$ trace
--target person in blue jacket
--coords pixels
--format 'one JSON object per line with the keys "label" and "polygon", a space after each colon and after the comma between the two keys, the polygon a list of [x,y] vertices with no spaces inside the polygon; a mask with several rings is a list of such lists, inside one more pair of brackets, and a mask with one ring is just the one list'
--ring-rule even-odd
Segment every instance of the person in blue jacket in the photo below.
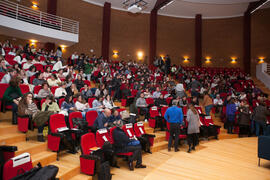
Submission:
{"label": "person in blue jacket", "polygon": [[234,102],[234,99],[231,99],[227,105],[226,108],[227,125],[227,133],[229,134],[233,134],[232,129],[233,131],[233,125],[235,121],[235,115],[237,108],[236,110],[236,106]]}
{"label": "person in blue jacket", "polygon": [[177,107],[178,100],[173,100],[172,103],[173,106],[168,108],[165,113],[164,117],[169,124],[170,124],[170,128],[169,133],[170,131],[170,136],[168,146],[168,151],[172,150],[171,149],[172,143],[173,138],[174,140],[174,144],[175,152],[179,151],[178,146],[179,142],[180,126],[183,122],[183,113],[181,108]]}

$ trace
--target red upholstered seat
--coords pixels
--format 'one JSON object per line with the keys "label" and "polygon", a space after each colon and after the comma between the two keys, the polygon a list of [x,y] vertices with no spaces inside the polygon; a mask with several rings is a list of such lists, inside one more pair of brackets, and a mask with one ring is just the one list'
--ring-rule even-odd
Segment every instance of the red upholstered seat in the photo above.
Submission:
{"label": "red upholstered seat", "polygon": [[95,173],[95,160],[92,159],[89,155],[91,152],[90,148],[97,147],[96,141],[95,139],[95,135],[92,133],[87,133],[81,137],[81,148],[82,154],[80,157],[80,164],[81,172],[86,174],[89,175],[94,175]]}
{"label": "red upholstered seat", "polygon": [[[144,128],[144,124],[141,122],[137,122],[139,123],[135,123],[134,126],[134,132],[136,137],[140,137],[144,135],[147,135]],[[154,142],[154,137],[155,137],[153,134],[152,136],[148,136],[148,139],[150,143],[150,146],[153,146]]]}
{"label": "red upholstered seat", "polygon": [[92,105],[93,101],[97,98],[89,98],[88,101],[89,107],[92,108],[93,106]]}
{"label": "red upholstered seat", "polygon": [[134,138],[135,136],[135,134],[133,128],[133,124],[131,123],[127,124],[125,124],[122,128],[123,130],[129,138]]}
{"label": "red upholstered seat", "polygon": [[24,94],[30,92],[30,89],[28,85],[24,84],[20,84],[20,88],[23,95]]}
{"label": "red upholstered seat", "polygon": [[[170,131],[170,123],[167,122],[167,126],[166,137],[167,142],[168,141],[170,136],[169,129]],[[187,138],[187,134],[180,133],[179,136],[179,138],[180,140],[185,139]],[[180,127],[183,128],[185,127]]]}
{"label": "red upholstered seat", "polygon": [[96,135],[97,146],[101,148],[106,141],[110,142],[111,144],[112,142],[112,141],[109,133],[107,129],[105,128],[103,129],[101,129],[97,130]]}
{"label": "red upholstered seat", "polygon": [[5,163],[3,169],[3,180],[9,180],[32,169],[33,168],[31,158],[29,153],[24,153],[20,155],[13,158],[12,158]]}
{"label": "red upholstered seat", "polygon": [[149,127],[155,128],[156,126],[156,119],[157,117],[161,117],[159,111],[158,112],[158,107],[156,106],[154,106],[150,108],[149,113],[150,114],[149,121]]}
{"label": "red upholstered seat", "polygon": [[86,114],[86,121],[88,122],[88,126],[93,126],[95,121],[98,116],[98,115],[97,111],[88,111]]}

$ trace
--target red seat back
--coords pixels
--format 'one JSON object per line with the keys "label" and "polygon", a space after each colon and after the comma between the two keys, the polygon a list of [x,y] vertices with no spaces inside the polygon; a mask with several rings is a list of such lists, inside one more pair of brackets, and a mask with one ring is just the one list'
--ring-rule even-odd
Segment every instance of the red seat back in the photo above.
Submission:
{"label": "red seat back", "polygon": [[31,170],[33,168],[31,158],[29,153],[24,153],[20,155],[13,158],[12,158],[5,163],[3,170],[3,180],[9,180],[21,174],[22,174],[27,171]]}
{"label": "red seat back", "polygon": [[154,99],[152,98],[146,98],[146,103],[149,104],[154,104]]}
{"label": "red seat back", "polygon": [[94,147],[98,147],[97,146],[95,138],[95,135],[92,133],[86,133],[88,134],[84,134],[81,138],[81,144],[82,154],[86,155],[90,154],[91,150],[90,152],[90,148]]}
{"label": "red seat back", "polygon": [[1,83],[0,86],[1,91],[0,92],[0,98],[3,98],[3,96],[6,90],[9,86],[9,84]]}
{"label": "red seat back", "polygon": [[163,118],[166,112],[166,110],[170,107],[162,107],[161,110],[161,114]]}
{"label": "red seat back", "polygon": [[87,121],[89,126],[93,126],[93,125],[95,121],[98,116],[98,115],[97,111],[88,111],[86,114],[86,121]]}
{"label": "red seat back", "polygon": [[30,92],[30,89],[28,85],[24,84],[20,84],[20,88],[23,95],[24,94]]}
{"label": "red seat back", "polygon": [[37,71],[44,72],[43,65],[41,64],[34,64],[34,66],[35,66]]}
{"label": "red seat back", "polygon": [[135,135],[133,128],[133,124],[131,123],[127,124],[125,124],[122,128],[123,130],[129,138],[133,138]]}
{"label": "red seat back", "polygon": [[201,107],[199,106],[195,106],[195,109],[199,112],[197,113],[202,114],[203,112]]}
{"label": "red seat back", "polygon": [[214,125],[213,120],[211,116],[206,116],[205,115],[204,120],[206,126],[213,125]]}
{"label": "red seat back", "polygon": [[152,106],[154,107],[151,107],[149,113],[150,113],[150,117],[155,118],[153,117],[159,116],[158,108],[156,106]]}
{"label": "red seat back", "polygon": [[97,130],[96,135],[97,146],[100,147],[102,147],[105,142],[107,141],[111,143],[112,143],[109,132],[108,131],[106,128],[101,129]]}
{"label": "red seat back", "polygon": [[34,90],[34,94],[38,94],[42,87],[43,86],[37,85],[39,86],[35,86],[33,92]]}
{"label": "red seat back", "polygon": [[134,130],[136,137],[140,137],[142,135],[147,133],[145,133],[144,124],[141,122],[137,122],[139,123],[135,123],[134,126]]}
{"label": "red seat back", "polygon": [[0,81],[1,81],[3,77],[5,74],[6,73],[0,72]]}
{"label": "red seat back", "polygon": [[60,98],[59,101],[59,106],[61,109],[62,104],[65,100],[65,98]]}
{"label": "red seat back", "polygon": [[59,87],[57,86],[52,86],[51,89],[51,93],[54,94],[55,94],[55,90]]}
{"label": "red seat back", "polygon": [[93,106],[92,105],[93,101],[97,98],[89,98],[88,101],[89,107],[92,108]]}
{"label": "red seat back", "polygon": [[65,120],[65,118],[63,114],[55,114],[50,116],[50,120],[49,124],[50,130],[52,133],[56,133],[59,131],[57,130],[58,128],[67,127]]}

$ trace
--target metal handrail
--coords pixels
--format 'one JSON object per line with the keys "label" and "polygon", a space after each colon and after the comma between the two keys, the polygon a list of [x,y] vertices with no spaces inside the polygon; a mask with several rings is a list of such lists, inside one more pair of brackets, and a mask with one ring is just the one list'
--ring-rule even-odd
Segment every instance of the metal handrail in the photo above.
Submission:
{"label": "metal handrail", "polygon": [[5,16],[23,21],[37,25],[48,28],[50,28],[58,30],[75,34],[79,34],[79,22],[77,21],[62,17],[51,14],[37,10],[34,10],[28,7],[24,6],[18,4],[13,2],[0,0],[0,15],[4,15]]}

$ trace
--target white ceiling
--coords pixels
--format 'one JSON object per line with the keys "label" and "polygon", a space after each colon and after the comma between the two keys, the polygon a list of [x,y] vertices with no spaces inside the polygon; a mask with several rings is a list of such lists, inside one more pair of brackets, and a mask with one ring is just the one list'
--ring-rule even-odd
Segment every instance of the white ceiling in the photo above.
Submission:
{"label": "white ceiling", "polygon": [[[173,3],[158,11],[158,14],[168,16],[186,18],[194,18],[196,14],[202,14],[202,17],[206,19],[225,18],[243,16],[243,14],[246,10],[250,2],[256,1],[258,0],[174,0]],[[83,0],[83,1],[98,5],[103,6],[105,2],[111,3],[111,8],[119,10],[128,11],[125,9],[123,4],[124,0]],[[157,0],[143,0],[148,3],[147,8],[142,11],[142,13],[150,13],[154,6]],[[270,7],[270,1],[265,5],[262,8]]]}

